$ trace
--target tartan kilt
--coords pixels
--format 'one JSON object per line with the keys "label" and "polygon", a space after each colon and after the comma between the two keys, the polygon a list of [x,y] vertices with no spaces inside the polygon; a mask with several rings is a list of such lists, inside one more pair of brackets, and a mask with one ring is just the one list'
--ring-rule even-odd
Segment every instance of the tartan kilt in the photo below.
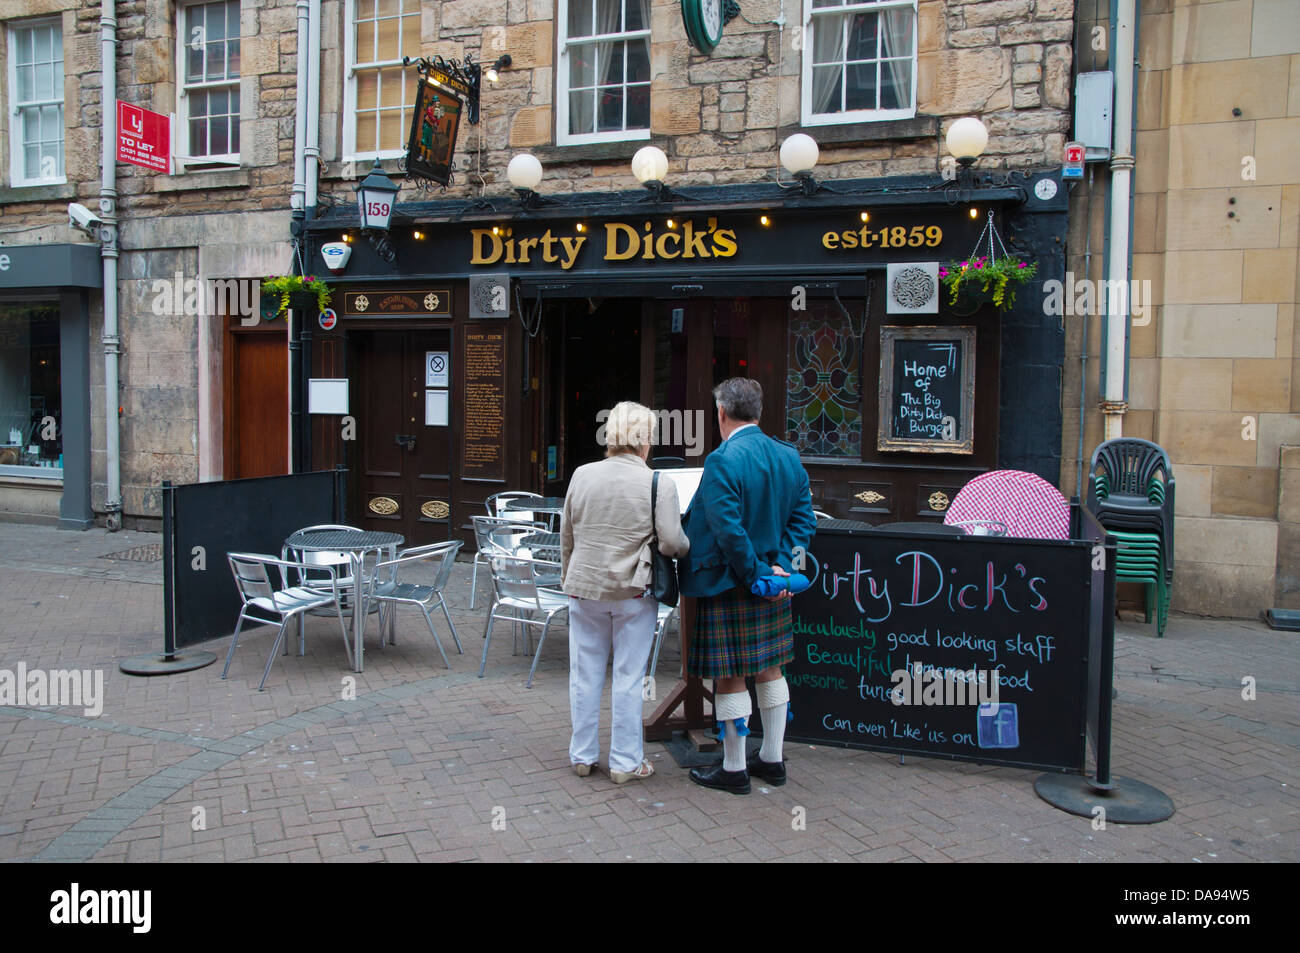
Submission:
{"label": "tartan kilt", "polygon": [[755,675],[769,668],[790,663],[794,658],[792,628],[791,600],[769,601],[737,587],[715,596],[698,598],[696,602],[695,626],[688,666],[688,675],[710,678]]}

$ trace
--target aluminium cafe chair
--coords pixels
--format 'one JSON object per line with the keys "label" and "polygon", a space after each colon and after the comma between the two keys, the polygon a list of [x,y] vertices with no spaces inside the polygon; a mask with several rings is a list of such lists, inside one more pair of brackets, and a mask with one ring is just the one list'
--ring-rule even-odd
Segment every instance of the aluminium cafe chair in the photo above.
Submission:
{"label": "aluminium cafe chair", "polygon": [[[344,622],[337,576],[333,567],[325,567],[331,578],[330,592],[289,585],[291,572],[302,573],[316,567],[263,554],[229,553],[228,560],[236,586],[243,604],[221,676],[227,677],[243,624],[247,620],[262,624],[279,625],[277,635],[269,654],[258,690],[263,690],[272,665],[285,636],[288,623],[296,617],[302,638],[303,613],[311,609],[334,605],[349,658],[352,653],[347,626]],[[280,584],[278,588],[272,580],[270,567],[277,567]]]}
{"label": "aluminium cafe chair", "polygon": [[[483,677],[486,665],[494,622],[498,619],[527,626],[541,626],[542,630],[535,652],[526,687],[531,688],[545,638],[555,616],[563,613],[567,620],[568,598],[561,593],[538,587],[533,559],[494,554],[489,558],[495,594],[489,614],[485,634],[485,642],[479,676]],[[500,610],[511,610],[508,615]]]}
{"label": "aluminium cafe chair", "polygon": [[538,532],[546,530],[545,524],[515,519],[493,516],[472,516],[471,521],[473,528],[477,550],[474,557],[471,584],[471,597],[470,608],[475,609],[477,589],[477,573],[480,563],[486,563],[492,553],[501,551],[499,546],[492,539],[493,530],[505,526],[518,527],[525,532]]}
{"label": "aluminium cafe chair", "polygon": [[656,671],[663,639],[669,627],[675,620],[679,622],[679,608],[675,606],[669,606],[660,602],[657,606],[657,615],[651,664],[647,675],[653,680]]}
{"label": "aluminium cafe chair", "polygon": [[[463,649],[445,603],[443,592],[454,566],[456,557],[463,544],[459,539],[404,549],[395,559],[378,563],[375,568],[376,581],[371,588],[370,597],[381,605],[389,604],[386,621],[384,613],[380,615],[381,638],[380,644],[383,645],[385,620],[389,630],[390,645],[392,640],[397,606],[403,604],[420,606],[431,635],[447,668],[451,667],[433,624],[430,609],[440,608],[452,634],[458,653],[463,655]],[[401,573],[418,568],[422,564],[430,564],[435,574],[431,585],[421,585],[401,580]],[[386,579],[379,580],[380,573],[391,569]]]}
{"label": "aluminium cafe chair", "polygon": [[512,518],[518,522],[534,522],[536,518],[532,511],[514,510],[506,510],[506,505],[515,500],[543,500],[542,495],[531,491],[507,491],[490,495],[485,501],[488,515],[501,518]]}

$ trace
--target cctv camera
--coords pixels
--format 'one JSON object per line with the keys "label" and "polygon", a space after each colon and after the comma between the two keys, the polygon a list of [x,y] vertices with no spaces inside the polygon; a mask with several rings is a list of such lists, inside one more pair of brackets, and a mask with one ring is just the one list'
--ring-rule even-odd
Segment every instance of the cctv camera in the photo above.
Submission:
{"label": "cctv camera", "polygon": [[72,203],[68,205],[69,222],[70,226],[84,232],[96,239],[100,227],[103,223],[101,219],[87,208],[79,203]]}

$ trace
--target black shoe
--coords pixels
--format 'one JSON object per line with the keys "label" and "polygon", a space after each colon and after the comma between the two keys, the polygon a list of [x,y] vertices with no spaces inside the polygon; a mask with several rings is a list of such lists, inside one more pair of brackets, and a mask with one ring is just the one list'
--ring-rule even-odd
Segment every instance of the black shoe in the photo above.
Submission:
{"label": "black shoe", "polygon": [[786,783],[787,775],[785,760],[778,762],[766,762],[761,759],[760,755],[757,751],[747,758],[747,770],[750,775],[768,782],[773,786],[781,786]]}
{"label": "black shoe", "polygon": [[725,771],[720,763],[712,768],[693,768],[690,772],[690,780],[704,787],[727,791],[733,794],[740,795],[750,794],[751,788],[750,781],[747,771]]}

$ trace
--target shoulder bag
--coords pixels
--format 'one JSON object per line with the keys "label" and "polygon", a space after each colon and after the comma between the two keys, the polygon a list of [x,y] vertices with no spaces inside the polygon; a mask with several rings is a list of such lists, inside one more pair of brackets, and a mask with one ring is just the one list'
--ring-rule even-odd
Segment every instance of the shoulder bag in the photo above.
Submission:
{"label": "shoulder bag", "polygon": [[655,471],[652,478],[651,506],[652,536],[650,547],[652,574],[651,592],[657,601],[669,606],[677,606],[679,599],[679,590],[676,561],[662,554],[659,550],[655,515],[656,511],[657,489],[660,473]]}

